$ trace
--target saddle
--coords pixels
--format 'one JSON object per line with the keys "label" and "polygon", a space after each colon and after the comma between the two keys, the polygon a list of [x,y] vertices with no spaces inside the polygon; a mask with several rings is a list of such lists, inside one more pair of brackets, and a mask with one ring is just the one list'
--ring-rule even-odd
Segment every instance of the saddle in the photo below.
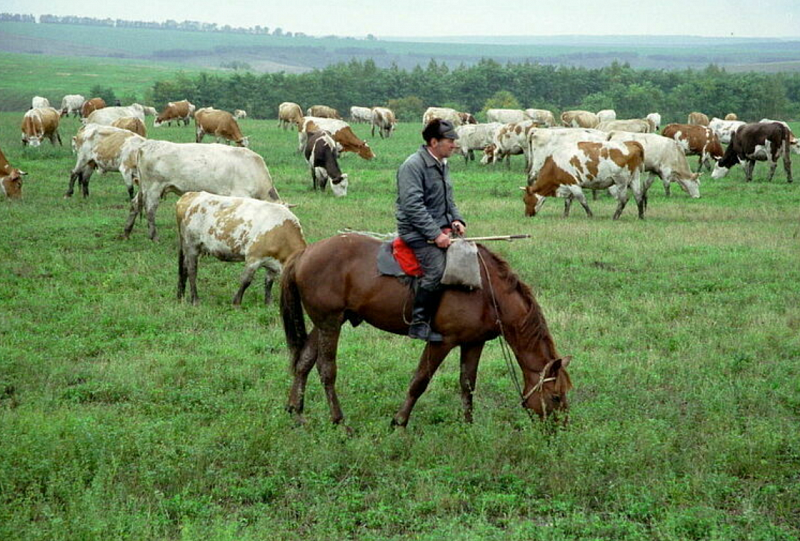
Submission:
{"label": "saddle", "polygon": [[[447,251],[447,261],[441,284],[448,286],[459,286],[471,289],[481,289],[481,279],[477,247],[473,242],[460,241],[453,243]],[[377,260],[379,274],[399,277],[416,278],[424,274],[414,252],[399,236],[389,241],[382,243],[378,251]]]}

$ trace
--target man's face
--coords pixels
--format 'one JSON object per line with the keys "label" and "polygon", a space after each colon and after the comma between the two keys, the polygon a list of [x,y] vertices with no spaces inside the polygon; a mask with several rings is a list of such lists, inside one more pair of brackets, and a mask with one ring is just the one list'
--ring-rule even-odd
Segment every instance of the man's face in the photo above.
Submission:
{"label": "man's face", "polygon": [[430,147],[431,151],[437,158],[441,159],[450,157],[454,151],[457,145],[455,140],[447,138],[437,139],[433,138],[431,141]]}

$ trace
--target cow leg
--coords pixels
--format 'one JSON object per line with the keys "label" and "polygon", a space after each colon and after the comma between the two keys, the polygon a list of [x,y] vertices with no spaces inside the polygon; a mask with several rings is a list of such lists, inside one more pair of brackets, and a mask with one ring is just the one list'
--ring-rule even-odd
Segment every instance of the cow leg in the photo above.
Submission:
{"label": "cow leg", "polygon": [[293,380],[286,409],[300,423],[305,423],[302,415],[304,408],[304,399],[305,389],[309,372],[317,362],[318,352],[319,332],[315,326],[310,333],[297,357],[297,361],[293,364]]}
{"label": "cow leg", "polygon": [[474,151],[471,148],[468,152],[468,157],[469,161],[474,161],[475,159]]}
{"label": "cow leg", "polygon": [[143,194],[141,189],[131,201],[131,208],[128,219],[125,226],[123,234],[123,238],[127,239],[129,237],[134,225],[136,218],[141,213],[143,204],[142,203]]}
{"label": "cow leg", "polygon": [[63,146],[62,140],[58,131],[56,131],[55,134],[58,140],[60,146]]}
{"label": "cow leg", "polygon": [[473,396],[476,386],[476,382],[478,365],[484,344],[484,342],[461,346],[461,367],[460,380],[461,396],[465,422],[468,423],[473,423]]}
{"label": "cow leg", "polygon": [[570,215],[569,214],[573,198],[573,195],[570,194],[565,197],[565,204],[563,217],[566,218]]}
{"label": "cow leg", "polygon": [[197,275],[197,265],[199,254],[196,250],[187,250],[184,254],[184,269],[189,281],[190,293],[190,301],[193,305],[197,305],[199,302],[196,283]]}
{"label": "cow leg", "polygon": [[84,164],[82,167],[73,169],[70,176],[69,187],[64,197],[67,198],[72,196],[74,192],[74,186],[76,179],[81,187],[84,183],[84,182],[88,184],[89,179],[95,169],[88,164]]}
{"label": "cow leg", "polygon": [[404,427],[407,425],[411,412],[416,402],[426,389],[434,374],[454,345],[447,342],[428,342],[423,352],[417,368],[410,383],[405,401],[392,420],[392,425]]}
{"label": "cow leg", "polygon": [[778,164],[777,159],[770,159],[772,160],[768,160],[769,168],[768,182],[772,182]]}
{"label": "cow leg", "polygon": [[751,160],[744,161],[743,167],[745,174],[745,178],[746,182],[751,182],[752,180],[753,171],[755,166],[755,161]]}
{"label": "cow leg", "polygon": [[621,215],[626,205],[629,198],[628,188],[623,184],[617,184],[617,191],[614,193],[618,201],[618,206],[613,216],[613,220],[617,220]]}
{"label": "cow leg", "polygon": [[155,220],[156,216],[156,212],[159,204],[160,197],[165,194],[146,194],[144,201],[144,210],[148,220],[149,236],[152,241],[158,241],[158,236],[157,236]]}
{"label": "cow leg", "polygon": [[792,176],[791,165],[791,150],[788,143],[784,141],[783,146],[783,155],[784,167],[786,174],[788,184],[789,183],[793,182]]}
{"label": "cow leg", "polygon": [[184,257],[184,250],[183,243],[182,240],[179,244],[178,263],[178,275],[177,298],[180,302],[183,298],[185,293],[186,281],[188,277]]}
{"label": "cow leg", "polygon": [[573,192],[575,197],[583,207],[588,217],[591,218],[594,216],[588,204],[587,200],[583,191],[581,190],[576,190]]}
{"label": "cow leg", "polygon": [[201,143],[204,136],[204,133],[200,127],[198,126],[196,130],[196,143]]}

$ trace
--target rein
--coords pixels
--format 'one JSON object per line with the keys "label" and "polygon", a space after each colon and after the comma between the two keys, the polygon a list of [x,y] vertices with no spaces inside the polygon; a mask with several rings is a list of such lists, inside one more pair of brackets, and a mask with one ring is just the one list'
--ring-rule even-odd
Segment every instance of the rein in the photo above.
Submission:
{"label": "rein", "polygon": [[[505,331],[500,317],[500,313],[488,268],[482,255],[479,249],[477,254],[485,271],[489,285],[489,289],[496,316],[496,322],[500,330],[500,342],[502,355],[508,371],[513,382],[521,399],[521,405],[530,418],[531,422],[535,422],[535,419],[530,409],[524,407],[525,402],[533,393],[542,391],[544,383],[557,380],[555,377],[545,378],[546,373],[557,359],[550,361],[539,374],[539,381],[527,393],[523,393],[522,387],[512,361],[511,356],[510,347],[507,342]],[[545,417],[547,416],[547,410],[545,406],[543,394],[539,393],[542,407]]]}

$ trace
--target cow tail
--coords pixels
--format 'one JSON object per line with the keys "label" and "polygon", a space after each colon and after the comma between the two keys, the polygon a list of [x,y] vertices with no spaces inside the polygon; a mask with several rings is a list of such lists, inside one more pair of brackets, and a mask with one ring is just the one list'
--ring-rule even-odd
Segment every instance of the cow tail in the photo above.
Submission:
{"label": "cow tail", "polygon": [[283,322],[285,335],[290,354],[290,370],[294,375],[303,348],[307,341],[308,337],[305,325],[304,314],[301,297],[296,278],[296,268],[305,250],[301,250],[294,253],[287,261],[282,272],[282,283],[280,303],[280,310]]}

